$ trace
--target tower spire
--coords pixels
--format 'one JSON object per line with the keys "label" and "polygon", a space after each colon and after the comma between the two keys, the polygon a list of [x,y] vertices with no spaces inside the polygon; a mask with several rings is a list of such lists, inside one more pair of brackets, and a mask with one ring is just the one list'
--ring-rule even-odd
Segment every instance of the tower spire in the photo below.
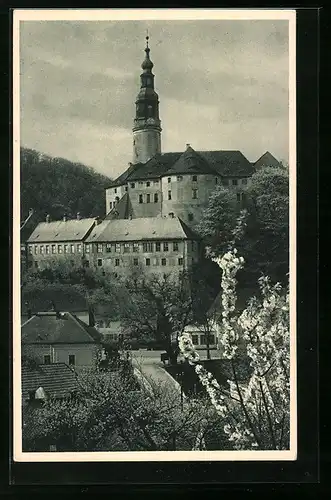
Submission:
{"label": "tower spire", "polygon": [[155,91],[154,86],[154,75],[152,72],[154,65],[150,58],[149,35],[147,30],[146,38],[145,58],[141,66],[143,71],[140,76],[140,90],[136,100],[136,115],[134,120],[133,135],[133,163],[143,162],[144,163],[154,155],[161,152],[161,123],[159,117],[159,104],[158,95]]}

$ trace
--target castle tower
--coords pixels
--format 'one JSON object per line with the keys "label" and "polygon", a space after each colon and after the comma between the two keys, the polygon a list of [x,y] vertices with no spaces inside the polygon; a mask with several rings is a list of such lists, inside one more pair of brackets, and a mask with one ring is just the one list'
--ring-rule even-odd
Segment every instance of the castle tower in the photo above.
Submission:
{"label": "castle tower", "polygon": [[148,45],[149,36],[146,36],[146,46],[145,51],[146,55],[141,67],[144,72],[140,75],[141,83],[141,87],[136,100],[136,115],[134,120],[133,133],[133,163],[145,163],[156,154],[161,152],[161,123],[159,117],[159,104],[158,95],[154,89],[154,75],[152,72],[153,64],[149,57],[150,49]]}

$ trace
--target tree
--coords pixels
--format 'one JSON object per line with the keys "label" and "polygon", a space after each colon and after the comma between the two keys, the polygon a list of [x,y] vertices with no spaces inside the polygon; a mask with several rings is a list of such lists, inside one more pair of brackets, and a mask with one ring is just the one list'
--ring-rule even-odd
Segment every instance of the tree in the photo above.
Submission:
{"label": "tree", "polygon": [[143,385],[138,386],[136,381],[130,374],[102,372],[90,369],[79,376],[79,389],[75,396],[68,399],[60,400],[49,399],[38,409],[33,412],[26,412],[23,418],[24,424],[23,429],[31,429],[28,436],[23,435],[26,450],[37,450],[41,442],[45,448],[56,442],[59,451],[146,451],[169,450],[190,450],[196,446],[196,440],[203,423],[203,435],[212,429],[217,415],[214,409],[207,401],[191,400],[182,408],[177,394],[169,384],[156,384],[152,379],[148,380],[148,392]]}
{"label": "tree", "polygon": [[[264,274],[270,276],[271,280],[286,283],[289,266],[288,256],[289,252],[289,184],[288,171],[284,168],[264,167],[253,174],[250,183],[244,191],[244,201],[239,204],[234,198],[235,194],[228,189],[220,187],[214,191],[197,229],[203,238],[212,255],[222,255],[235,245],[239,252],[245,259],[246,265],[244,270],[240,270],[238,277],[239,283],[246,288],[255,287],[259,277]],[[238,228],[238,220],[242,222]]]}
{"label": "tree", "polygon": [[143,274],[131,276],[126,282],[126,298],[122,302],[121,319],[123,327],[131,338],[143,340],[154,340],[164,348],[168,355],[171,363],[176,363],[178,354],[177,331],[182,331],[192,318],[192,298],[190,292],[189,281],[187,273],[155,275],[147,276]]}
{"label": "tree", "polygon": [[[289,318],[289,291],[283,290],[280,284],[271,285],[270,280],[264,276],[259,279],[261,299],[252,298],[245,309],[239,313],[236,308],[236,275],[243,265],[243,258],[238,256],[235,248],[215,260],[222,270],[222,301],[223,309],[221,322],[215,324],[222,355],[224,359],[230,360],[232,372],[227,389],[221,388],[215,378],[200,364],[198,354],[195,350],[189,334],[183,332],[179,338],[179,345],[182,353],[195,370],[201,382],[205,387],[212,403],[220,416],[224,430],[235,449],[259,449],[280,450],[289,448],[290,418],[290,345]],[[251,372],[247,383],[240,383],[238,377],[238,359],[243,347],[250,362]]]}

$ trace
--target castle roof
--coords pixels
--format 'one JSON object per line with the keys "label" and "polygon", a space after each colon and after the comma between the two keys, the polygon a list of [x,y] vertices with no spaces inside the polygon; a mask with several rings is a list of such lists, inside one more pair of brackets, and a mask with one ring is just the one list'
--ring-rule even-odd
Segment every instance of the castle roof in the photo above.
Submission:
{"label": "castle roof", "polygon": [[157,239],[198,239],[198,237],[186,224],[177,217],[172,218],[151,217],[147,218],[139,218],[130,220],[126,219],[118,220],[106,220],[95,226],[93,230],[86,240],[87,243],[98,242],[138,241]]}
{"label": "castle roof", "polygon": [[23,344],[78,344],[91,344],[100,343],[101,339],[100,333],[93,327],[89,326],[74,315],[68,312],[59,313],[54,311],[48,312],[38,313],[32,317],[22,325],[21,336]]}
{"label": "castle roof", "polygon": [[245,177],[251,176],[254,172],[254,167],[240,151],[195,151],[192,147],[188,147],[185,152],[173,152],[157,154],[145,163],[140,163],[132,165],[112,183],[109,187],[113,187],[137,180],[150,178],[155,179],[163,176],[180,173],[182,174],[199,173],[218,175],[222,176]]}
{"label": "castle roof", "polygon": [[267,151],[254,163],[255,170],[258,169],[265,167],[278,167],[281,165],[280,164],[276,158],[268,151]]}
{"label": "castle roof", "polygon": [[38,224],[30,236],[27,241],[28,243],[39,242],[47,242],[80,241],[85,237],[92,228],[95,223],[95,218],[87,218],[85,219],[76,219],[64,221],[43,222]]}
{"label": "castle roof", "polygon": [[131,217],[129,216],[134,217],[134,212],[130,198],[129,194],[130,193],[126,192],[116,205],[110,211],[106,216],[104,220],[124,219],[128,219]]}

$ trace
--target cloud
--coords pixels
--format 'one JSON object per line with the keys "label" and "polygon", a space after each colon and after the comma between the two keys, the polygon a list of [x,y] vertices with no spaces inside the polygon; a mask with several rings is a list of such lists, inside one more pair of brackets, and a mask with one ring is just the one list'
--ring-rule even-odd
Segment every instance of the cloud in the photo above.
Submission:
{"label": "cloud", "polygon": [[187,141],[198,149],[239,149],[250,159],[256,159],[267,149],[280,158],[288,157],[288,26],[286,21],[191,21],[79,22],[26,22],[21,23],[21,136],[23,144],[46,153],[85,163],[110,176],[121,173],[131,159],[134,104],[139,88],[140,65],[143,59],[144,37],[147,26],[151,35],[151,53],[160,101],[160,115],[162,122],[162,142],[164,151],[183,150]]}

